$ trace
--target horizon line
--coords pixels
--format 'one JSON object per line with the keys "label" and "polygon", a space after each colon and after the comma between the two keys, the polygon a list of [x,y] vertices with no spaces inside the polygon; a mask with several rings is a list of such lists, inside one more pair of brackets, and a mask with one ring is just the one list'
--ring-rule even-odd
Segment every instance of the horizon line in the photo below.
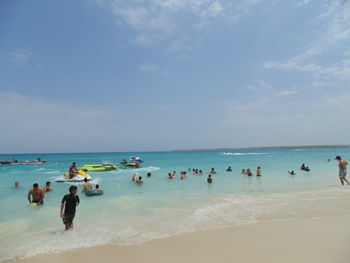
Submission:
{"label": "horizon line", "polygon": [[40,154],[44,155],[57,154],[100,154],[107,153],[105,154],[122,153],[155,153],[160,152],[158,153],[165,152],[188,152],[195,151],[193,152],[204,151],[217,151],[240,150],[252,150],[275,149],[287,149],[300,148],[304,149],[309,148],[346,148],[350,147],[349,143],[342,145],[312,145],[278,146],[272,146],[250,147],[230,147],[208,148],[204,148],[182,149],[167,150],[149,151],[104,151],[98,152],[100,151],[92,152],[59,152],[53,153],[55,152],[47,153],[43,152],[33,153],[27,152],[29,153],[0,153],[0,155],[32,155],[36,154],[40,155]]}

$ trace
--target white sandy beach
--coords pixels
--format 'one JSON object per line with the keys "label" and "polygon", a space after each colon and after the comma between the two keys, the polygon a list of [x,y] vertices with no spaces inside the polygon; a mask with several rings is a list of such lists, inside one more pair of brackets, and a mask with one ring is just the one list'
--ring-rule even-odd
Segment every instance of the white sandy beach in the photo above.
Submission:
{"label": "white sandy beach", "polygon": [[124,246],[110,245],[72,250],[56,254],[42,254],[27,259],[11,261],[16,263],[73,262],[77,263],[96,262],[150,263],[173,262],[199,262],[203,263],[210,262],[230,262],[251,263],[256,262],[265,263],[296,263],[317,263],[350,263],[350,254],[349,250],[350,238],[350,216],[344,216],[295,220],[285,220],[264,222],[216,230],[212,230],[179,235],[164,239],[159,239],[132,246]]}

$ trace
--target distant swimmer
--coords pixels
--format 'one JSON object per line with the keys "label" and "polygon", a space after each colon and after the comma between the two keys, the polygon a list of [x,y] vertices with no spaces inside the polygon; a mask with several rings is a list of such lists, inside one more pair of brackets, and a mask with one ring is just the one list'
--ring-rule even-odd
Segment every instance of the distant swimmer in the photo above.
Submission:
{"label": "distant swimmer", "polygon": [[232,172],[232,169],[230,165],[226,170],[228,172]]}
{"label": "distant swimmer", "polygon": [[171,173],[168,173],[168,177],[167,178],[169,179],[173,179],[173,177]]}
{"label": "distant swimmer", "polygon": [[262,172],[261,167],[257,167],[256,176],[260,177],[262,174]]}
{"label": "distant swimmer", "polygon": [[331,160],[332,159],[328,159],[327,162],[330,162]]}
{"label": "distant swimmer", "polygon": [[147,177],[151,177],[152,176],[151,172],[148,172],[147,175]]}
{"label": "distant swimmer", "polygon": [[87,191],[88,191],[92,190],[92,186],[90,182],[89,183],[87,178],[84,178],[84,182],[82,192],[83,193]]}
{"label": "distant swimmer", "polygon": [[103,191],[98,184],[96,184],[95,189],[93,191],[96,193],[102,193]]}
{"label": "distant swimmer", "polygon": [[181,180],[185,180],[187,177],[186,172],[181,172],[181,177],[180,178]]}
{"label": "distant swimmer", "polygon": [[135,182],[137,179],[138,174],[136,173],[134,173],[132,177],[132,181]]}
{"label": "distant swimmer", "polygon": [[[73,221],[75,216],[76,210],[76,206],[79,205],[80,201],[79,197],[80,196],[76,195],[77,191],[77,187],[75,186],[70,186],[69,190],[70,194],[64,196],[61,203],[60,216],[62,219],[65,226],[65,230],[69,230],[73,229]],[[64,212],[63,214],[63,210],[64,208]]]}
{"label": "distant swimmer", "polygon": [[199,176],[203,176],[203,171],[201,170],[199,170],[198,174]]}
{"label": "distant swimmer", "polygon": [[213,168],[212,167],[210,174],[217,174],[217,171]]}
{"label": "distant swimmer", "polygon": [[291,175],[295,175],[295,173],[292,169],[292,171],[289,171],[287,172]]}
{"label": "distant swimmer", "polygon": [[300,170],[305,170],[305,164],[303,163],[300,168]]}
{"label": "distant swimmer", "polygon": [[347,165],[348,165],[347,161],[342,159],[340,156],[336,156],[336,158],[335,158],[339,163],[339,178],[342,185],[344,185],[344,180],[348,185],[350,184],[346,178],[347,172]]}
{"label": "distant swimmer", "polygon": [[212,179],[211,174],[209,174],[207,180],[208,183],[212,183],[213,180]]}
{"label": "distant swimmer", "polygon": [[14,188],[18,189],[21,188],[20,184],[17,180],[14,184]]}
{"label": "distant swimmer", "polygon": [[245,169],[242,169],[241,174],[247,174],[247,173]]}
{"label": "distant swimmer", "polygon": [[51,183],[52,182],[48,181],[47,180],[46,185],[43,189],[45,193],[50,192],[54,191],[53,190],[52,188],[51,190]]}
{"label": "distant swimmer", "polygon": [[[38,184],[34,182],[33,187],[28,193],[28,199],[31,205],[32,204],[37,205],[41,205],[45,202],[43,202],[44,197],[44,193],[43,189],[39,188]],[[31,198],[32,196],[32,200]]]}
{"label": "distant swimmer", "polygon": [[134,182],[137,184],[143,184],[142,176],[138,176],[140,177]]}
{"label": "distant swimmer", "polygon": [[307,165],[304,170],[308,172],[310,171],[310,169]]}
{"label": "distant swimmer", "polygon": [[177,176],[176,171],[173,171],[172,176],[174,178]]}
{"label": "distant swimmer", "polygon": [[246,173],[247,173],[248,176],[252,176],[253,175],[250,168],[248,168]]}

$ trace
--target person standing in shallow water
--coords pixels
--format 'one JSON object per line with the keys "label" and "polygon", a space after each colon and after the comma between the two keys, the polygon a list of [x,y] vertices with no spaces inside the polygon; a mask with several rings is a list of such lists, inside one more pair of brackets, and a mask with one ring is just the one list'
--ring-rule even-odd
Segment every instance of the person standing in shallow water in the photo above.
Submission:
{"label": "person standing in shallow water", "polygon": [[262,172],[261,167],[257,167],[256,176],[260,177],[262,174]]}
{"label": "person standing in shallow water", "polygon": [[84,178],[84,182],[82,192],[83,193],[87,191],[88,191],[92,190],[92,186],[90,182],[89,183],[87,178]]}
{"label": "person standing in shallow water", "polygon": [[[72,185],[69,189],[70,194],[64,196],[61,203],[60,216],[62,219],[65,226],[65,230],[69,230],[73,229],[73,221],[75,216],[76,210],[76,206],[79,205],[80,201],[79,197],[80,196],[76,195],[77,191],[77,187]],[[64,208],[64,212],[63,214],[63,210]]]}
{"label": "person standing in shallow water", "polygon": [[344,185],[344,180],[349,186],[350,184],[346,178],[347,172],[347,166],[348,164],[346,160],[341,159],[341,157],[337,155],[335,159],[339,162],[339,178],[342,185]]}
{"label": "person standing in shallow water", "polygon": [[[38,184],[34,182],[33,187],[28,193],[28,199],[31,205],[33,203],[37,205],[43,205],[44,201],[43,202],[44,197],[44,193],[43,189],[39,188]],[[32,196],[32,200],[31,198]]]}
{"label": "person standing in shallow water", "polygon": [[212,183],[212,179],[211,174],[209,174],[207,180],[208,183]]}

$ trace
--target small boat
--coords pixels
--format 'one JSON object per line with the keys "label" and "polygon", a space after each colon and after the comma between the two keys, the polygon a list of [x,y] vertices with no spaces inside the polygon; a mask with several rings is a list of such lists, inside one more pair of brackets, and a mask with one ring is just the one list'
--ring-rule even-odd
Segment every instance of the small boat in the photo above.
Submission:
{"label": "small boat", "polygon": [[23,162],[13,161],[4,161],[0,162],[1,165],[34,165],[43,164],[47,162],[45,160],[41,160],[39,161],[27,161]]}
{"label": "small boat", "polygon": [[92,179],[91,176],[84,171],[82,170],[78,170],[76,174],[73,178],[70,178],[69,173],[64,173],[64,177],[63,178],[61,177],[55,179],[55,182],[83,182],[86,177],[89,182]]}
{"label": "small boat", "polygon": [[80,168],[81,170],[85,171],[96,172],[101,171],[105,171],[118,170],[118,166],[110,164],[96,164],[94,165],[85,165]]}
{"label": "small boat", "polygon": [[120,164],[121,168],[126,169],[130,168],[134,168],[135,169],[140,168],[142,167],[140,163],[134,162],[121,162]]}

